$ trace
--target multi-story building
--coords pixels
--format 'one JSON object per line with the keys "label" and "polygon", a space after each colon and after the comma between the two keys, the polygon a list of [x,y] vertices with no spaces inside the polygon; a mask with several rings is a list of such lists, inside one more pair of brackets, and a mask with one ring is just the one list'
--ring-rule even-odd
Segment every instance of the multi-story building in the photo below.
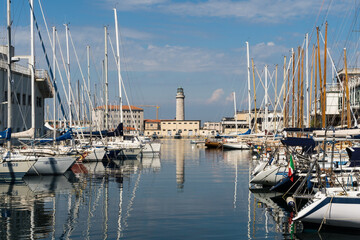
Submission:
{"label": "multi-story building", "polygon": [[[120,105],[108,105],[108,127],[106,127],[105,118],[105,105],[96,107],[92,113],[92,116],[94,127],[101,129],[107,129],[112,130],[116,129],[119,124],[121,120],[120,109]],[[142,132],[144,129],[144,109],[133,106],[124,105],[122,106],[123,118],[123,123],[124,131],[127,132],[131,130],[135,130],[136,129]]]}
{"label": "multi-story building", "polygon": [[155,136],[153,135],[160,136],[161,134],[161,120],[155,120],[148,119],[144,120],[144,135],[147,136]]}
{"label": "multi-story building", "polygon": [[201,120],[161,120],[161,132],[160,136],[165,137],[171,137],[175,136],[176,133],[178,133],[183,137],[191,137],[198,136],[200,133]]}
{"label": "multi-story building", "polygon": [[202,129],[200,129],[200,135],[202,136],[206,136],[210,137],[211,136],[215,136],[221,133],[222,133],[222,127],[221,122],[204,122],[204,125]]}
{"label": "multi-story building", "polygon": [[[12,90],[11,94],[12,112],[12,122],[11,124],[13,133],[27,130],[31,128],[31,107],[32,103],[31,86],[31,75],[30,68],[22,66],[12,62]],[[53,88],[46,70],[36,70],[35,74],[35,136],[39,137],[45,134],[46,130],[44,126],[44,102],[46,98],[53,98]],[[6,129],[8,125],[7,120],[8,116],[7,111],[7,94],[8,85],[7,72],[7,46],[0,46],[0,102],[1,100],[0,109],[0,130]],[[13,57],[14,51],[13,46],[11,49]]]}

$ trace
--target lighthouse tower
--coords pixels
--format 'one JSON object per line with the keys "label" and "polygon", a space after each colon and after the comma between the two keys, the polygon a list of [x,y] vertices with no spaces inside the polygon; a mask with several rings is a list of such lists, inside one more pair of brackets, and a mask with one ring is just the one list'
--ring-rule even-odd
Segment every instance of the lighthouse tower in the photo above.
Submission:
{"label": "lighthouse tower", "polygon": [[176,103],[176,120],[185,120],[185,115],[184,106],[185,108],[184,101],[185,97],[184,92],[182,87],[178,87],[180,88],[177,88]]}

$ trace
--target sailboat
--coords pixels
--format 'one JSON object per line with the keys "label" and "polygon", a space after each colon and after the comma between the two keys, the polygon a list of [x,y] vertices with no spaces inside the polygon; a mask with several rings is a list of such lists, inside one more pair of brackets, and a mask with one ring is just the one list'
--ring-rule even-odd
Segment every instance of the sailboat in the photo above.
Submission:
{"label": "sailboat", "polygon": [[11,138],[12,116],[12,103],[11,99],[12,87],[11,81],[12,77],[12,71],[11,66],[12,62],[11,45],[11,15],[10,17],[11,1],[7,0],[7,7],[8,43],[7,66],[7,90],[8,88],[7,96],[8,114],[7,123],[8,127],[5,136],[7,147],[2,150],[0,161],[0,181],[14,181],[21,180],[28,170],[33,166],[37,159],[36,157],[32,156],[25,156],[13,150],[11,144]]}

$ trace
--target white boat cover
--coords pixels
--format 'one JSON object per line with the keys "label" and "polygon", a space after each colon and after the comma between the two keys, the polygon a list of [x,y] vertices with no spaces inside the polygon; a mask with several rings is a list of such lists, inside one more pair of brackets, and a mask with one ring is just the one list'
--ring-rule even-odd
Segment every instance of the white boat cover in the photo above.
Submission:
{"label": "white boat cover", "polygon": [[35,130],[34,128],[31,128],[25,131],[14,133],[11,134],[11,137],[14,138],[32,138],[34,136]]}

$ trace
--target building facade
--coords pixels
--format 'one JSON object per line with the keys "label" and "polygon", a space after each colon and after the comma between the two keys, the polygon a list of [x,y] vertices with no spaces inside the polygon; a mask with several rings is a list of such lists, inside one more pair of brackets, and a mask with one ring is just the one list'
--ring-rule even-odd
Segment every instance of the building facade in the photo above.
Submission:
{"label": "building facade", "polygon": [[159,120],[155,120],[147,119],[145,120],[144,121],[144,135],[147,136],[152,136],[156,135],[157,136],[161,136],[161,121]]}
{"label": "building facade", "polygon": [[[120,105],[108,105],[108,125],[106,128],[105,117],[105,106],[96,107],[92,113],[93,124],[95,128],[112,130],[116,129],[119,124],[121,120],[120,109]],[[124,105],[122,106],[123,118],[123,122],[124,132],[138,129],[141,133],[144,129],[144,109],[133,106]]]}
{"label": "building facade", "polygon": [[[12,111],[12,122],[11,124],[13,133],[24,131],[30,129],[32,125],[31,122],[31,108],[32,104],[31,85],[31,75],[30,68],[25,67],[15,63],[12,63],[12,82],[13,82],[11,95]],[[45,70],[35,70],[35,137],[39,137],[45,134],[46,130],[44,126],[44,108],[45,98],[53,98],[53,88],[49,76]],[[0,130],[6,129],[8,125],[7,118],[8,118],[7,109],[7,91],[8,87],[7,66],[7,46],[0,46],[0,98],[1,102],[0,107]],[[14,51],[13,47],[11,51]]]}
{"label": "building facade", "polygon": [[166,137],[174,137],[176,133],[178,133],[183,137],[194,137],[199,135],[200,133],[201,120],[182,120],[184,121],[176,120],[161,120],[161,135],[159,136]]}

